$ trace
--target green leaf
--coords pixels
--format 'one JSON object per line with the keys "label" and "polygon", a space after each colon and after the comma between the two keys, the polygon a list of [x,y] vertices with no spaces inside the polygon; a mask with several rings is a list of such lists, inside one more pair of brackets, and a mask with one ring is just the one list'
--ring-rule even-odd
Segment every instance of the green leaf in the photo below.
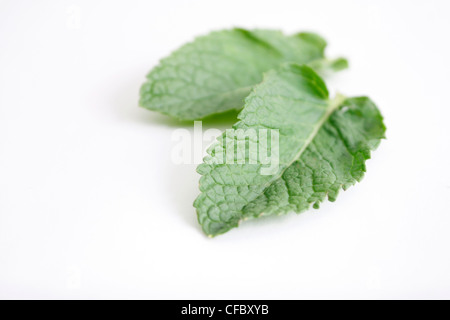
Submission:
{"label": "green leaf", "polygon": [[[218,235],[238,226],[239,222],[250,218],[287,213],[293,211],[299,213],[313,206],[317,209],[327,196],[330,201],[335,201],[340,189],[346,189],[362,179],[365,171],[365,162],[384,136],[385,128],[381,114],[373,102],[367,96],[347,99],[339,95],[333,99],[328,99],[328,91],[323,81],[310,67],[291,64],[283,66],[266,74],[262,83],[256,86],[252,92],[245,100],[245,105],[238,117],[241,120],[234,125],[232,129],[255,130],[274,129],[279,131],[279,148],[272,147],[271,153],[279,155],[279,164],[271,174],[262,175],[262,170],[267,169],[260,158],[253,164],[249,162],[254,158],[253,153],[247,151],[243,154],[228,152],[226,147],[231,141],[236,145],[245,142],[246,137],[237,134],[229,136],[224,133],[208,150],[208,155],[197,169],[202,176],[200,180],[200,194],[193,205],[197,208],[198,219],[205,233],[211,236]],[[245,158],[245,164],[223,163],[220,150],[226,157],[234,160]],[[259,148],[264,140],[259,135],[256,141]]]}
{"label": "green leaf", "polygon": [[231,110],[240,110],[243,106],[245,97],[249,94],[253,86],[261,82],[263,73],[286,62],[292,62],[300,64],[314,62],[314,67],[322,71],[331,70],[339,70],[347,65],[346,59],[329,60],[323,61],[326,43],[320,36],[310,33],[303,33],[287,36],[278,31],[266,30],[255,30],[233,29],[213,32],[208,35],[196,38],[193,42],[186,44],[161,61],[147,76],[147,80],[140,89],[140,105],[148,109],[157,111],[184,120],[191,120],[200,119],[213,114],[221,113]]}

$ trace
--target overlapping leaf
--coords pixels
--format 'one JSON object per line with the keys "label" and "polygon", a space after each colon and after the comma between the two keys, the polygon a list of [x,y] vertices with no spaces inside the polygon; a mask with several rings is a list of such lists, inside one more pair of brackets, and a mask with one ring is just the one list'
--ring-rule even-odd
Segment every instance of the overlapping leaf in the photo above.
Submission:
{"label": "overlapping leaf", "polygon": [[289,62],[302,64],[311,63],[312,68],[337,70],[347,67],[346,59],[324,60],[324,51],[326,43],[320,36],[310,33],[301,33],[290,36],[284,36],[281,32],[269,30],[258,30],[250,31],[242,29],[233,29],[214,32],[198,38],[194,41],[183,46],[164,59],[148,74],[146,83],[141,87],[140,96],[140,106],[184,120],[200,119],[213,114],[225,112],[233,109],[238,110],[242,108],[244,99],[250,92],[253,86],[261,81],[263,73],[284,63]]}
{"label": "overlapping leaf", "polygon": [[[261,163],[251,164],[249,152],[242,155],[245,160],[243,164],[232,164],[222,163],[220,150],[226,153],[226,140],[224,135],[209,150],[209,156],[205,158],[205,163],[198,167],[198,171],[202,176],[200,180],[200,194],[193,205],[197,208],[198,219],[206,234],[212,236],[226,232],[232,228],[237,227],[240,221],[250,218],[285,213],[292,211],[299,213],[313,205],[316,209],[327,196],[330,201],[335,201],[340,189],[346,189],[362,179],[365,171],[365,162],[384,136],[385,129],[381,114],[375,105],[369,98],[363,97],[346,99],[340,95],[330,101],[328,91],[322,79],[309,67],[289,64],[267,73],[262,83],[257,86],[245,100],[245,107],[239,115],[240,121],[234,125],[233,129],[253,129],[257,130],[274,129],[279,131],[279,164],[272,174],[266,175],[260,173],[266,166]],[[234,136],[235,144],[242,143],[242,137]]]}

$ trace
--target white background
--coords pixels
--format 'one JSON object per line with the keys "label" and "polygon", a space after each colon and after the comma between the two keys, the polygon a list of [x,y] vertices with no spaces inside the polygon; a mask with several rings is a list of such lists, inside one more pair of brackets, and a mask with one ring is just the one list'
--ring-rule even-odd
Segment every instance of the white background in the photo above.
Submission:
{"label": "white background", "polygon": [[[450,6],[448,1],[243,1],[129,1],[1,1],[0,6],[0,298],[248,298],[450,298],[450,155],[449,56]],[[198,226],[192,202],[198,194],[198,176],[193,165],[176,165],[171,161],[172,133],[178,127],[193,128],[191,123],[180,123],[137,106],[139,88],[147,72],[163,57],[195,36],[233,26],[281,29],[288,33],[309,30],[317,32],[329,40],[328,56],[344,55],[350,60],[351,68],[328,80],[330,87],[348,95],[368,95],[379,105],[388,126],[387,138],[367,163],[368,172],[361,183],[341,194],[336,203],[324,203],[320,210],[245,223],[226,234],[212,239],[205,237]],[[203,126],[224,128],[229,125],[210,123]]]}

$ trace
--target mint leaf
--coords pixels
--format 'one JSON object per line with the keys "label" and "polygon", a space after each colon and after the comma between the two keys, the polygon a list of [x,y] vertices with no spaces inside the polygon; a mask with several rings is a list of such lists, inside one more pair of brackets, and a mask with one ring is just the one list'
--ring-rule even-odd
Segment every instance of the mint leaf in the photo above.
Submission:
{"label": "mint leaf", "polygon": [[[227,154],[226,144],[231,140],[223,134],[208,150],[208,155],[197,169],[202,176],[199,183],[201,193],[193,204],[197,209],[198,219],[205,233],[211,236],[221,234],[235,227],[243,220],[293,211],[299,213],[313,205],[316,209],[327,196],[330,201],[335,200],[341,188],[345,190],[362,179],[365,171],[365,162],[384,136],[385,128],[381,114],[373,102],[367,97],[352,98],[347,99],[339,95],[330,101],[326,86],[321,78],[309,67],[292,64],[283,66],[266,74],[262,83],[256,86],[252,92],[245,100],[245,105],[238,117],[241,120],[234,125],[233,129],[255,130],[276,129],[279,133],[279,148],[271,151],[279,154],[279,164],[269,176],[261,173],[267,167],[260,161],[254,164],[249,163],[252,158],[250,151],[243,154]],[[245,158],[245,164],[231,164],[221,163],[222,152],[233,159]],[[245,137],[235,135],[232,139],[234,144],[245,143]],[[259,148],[262,142],[260,136],[256,141]]]}
{"label": "mint leaf", "polygon": [[147,76],[147,81],[142,86],[140,92],[140,105],[148,109],[157,111],[184,120],[191,120],[200,119],[213,114],[222,113],[233,109],[240,110],[243,106],[245,97],[249,94],[253,86],[261,82],[263,73],[284,63],[291,62],[302,64],[312,62],[315,68],[323,71],[330,70],[338,70],[347,66],[346,59],[324,60],[324,50],[327,44],[320,36],[310,33],[303,33],[287,36],[278,31],[266,30],[255,30],[233,29],[213,32],[208,35],[196,38],[193,42],[186,44],[161,61]]}

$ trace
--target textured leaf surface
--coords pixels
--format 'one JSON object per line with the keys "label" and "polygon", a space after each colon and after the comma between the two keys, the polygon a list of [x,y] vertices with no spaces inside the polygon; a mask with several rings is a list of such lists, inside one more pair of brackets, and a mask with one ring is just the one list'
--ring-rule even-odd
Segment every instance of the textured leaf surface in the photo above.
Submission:
{"label": "textured leaf surface", "polygon": [[258,30],[250,31],[242,29],[233,29],[214,32],[196,39],[192,42],[185,45],[160,62],[147,76],[147,82],[141,87],[140,100],[140,106],[153,110],[184,120],[200,119],[210,115],[234,109],[238,110],[243,107],[245,97],[249,94],[253,86],[261,82],[263,73],[286,62],[305,63],[314,62],[314,67],[318,69],[338,70],[347,67],[346,59],[328,60],[324,59],[324,50],[327,44],[320,36],[310,33],[301,33],[290,36],[284,36],[281,32],[268,30]]}
{"label": "textured leaf surface", "polygon": [[[216,143],[210,147],[205,162],[198,167],[198,171],[202,176],[200,180],[200,194],[193,205],[197,208],[198,219],[205,233],[212,236],[223,233],[237,226],[242,219],[285,213],[292,211],[299,213],[313,205],[316,209],[327,196],[330,201],[335,200],[341,188],[346,189],[362,179],[365,169],[365,162],[384,136],[385,129],[380,112],[371,100],[365,97],[346,99],[339,95],[333,100],[328,99],[328,91],[323,81],[313,70],[306,66],[288,65],[266,74],[263,82],[257,86],[246,99],[244,108],[237,118],[241,120],[232,127],[236,129],[265,129],[270,128],[279,130],[279,168],[271,175],[261,175],[262,163],[250,164],[246,154],[246,164],[212,164],[217,156],[215,151],[219,147],[225,149],[224,136],[220,137]],[[240,137],[235,137],[237,144]]]}

